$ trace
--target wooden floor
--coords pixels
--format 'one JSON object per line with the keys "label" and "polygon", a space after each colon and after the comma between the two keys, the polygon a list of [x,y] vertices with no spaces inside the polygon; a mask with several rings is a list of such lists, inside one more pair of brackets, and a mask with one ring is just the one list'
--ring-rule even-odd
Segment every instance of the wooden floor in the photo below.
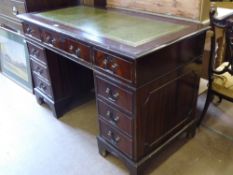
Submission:
{"label": "wooden floor", "polygon": [[[81,106],[74,109],[58,120],[53,117],[50,111],[45,106],[41,106],[37,104],[34,96],[0,74],[0,175],[127,175],[128,171],[125,167],[119,160],[112,156],[103,159],[98,153],[96,138],[98,131],[95,101],[93,100]],[[172,145],[155,160],[148,169],[147,174],[154,175],[233,175],[233,105],[224,101],[219,106],[211,105],[207,114],[206,119],[194,138],[189,140],[185,139],[181,139]],[[205,93],[199,97],[198,108],[200,112],[205,99]]]}

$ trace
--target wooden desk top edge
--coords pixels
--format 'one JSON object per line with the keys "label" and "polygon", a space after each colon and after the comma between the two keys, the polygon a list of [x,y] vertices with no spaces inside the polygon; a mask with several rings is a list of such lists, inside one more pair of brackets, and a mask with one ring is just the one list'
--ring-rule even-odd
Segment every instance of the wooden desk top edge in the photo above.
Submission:
{"label": "wooden desk top edge", "polygon": [[79,40],[85,43],[91,44],[109,51],[115,53],[125,56],[132,59],[137,59],[144,56],[175,43],[187,38],[191,37],[197,34],[205,31],[209,29],[209,26],[204,25],[191,22],[183,21],[179,19],[176,19],[149,14],[138,13],[136,12],[131,12],[123,10],[109,9],[104,9],[110,11],[128,14],[134,16],[140,16],[145,17],[151,19],[159,20],[163,20],[184,25],[187,25],[187,27],[178,32],[177,32],[160,37],[141,45],[135,47],[106,38],[98,37],[99,38],[94,37],[89,34],[75,28],[56,22],[37,16],[38,12],[24,14],[18,15],[21,20],[46,28],[65,35]]}

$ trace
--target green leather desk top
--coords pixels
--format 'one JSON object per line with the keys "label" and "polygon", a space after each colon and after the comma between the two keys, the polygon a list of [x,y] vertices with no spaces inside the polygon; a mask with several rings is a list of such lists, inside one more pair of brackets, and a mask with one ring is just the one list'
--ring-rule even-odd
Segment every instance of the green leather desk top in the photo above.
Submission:
{"label": "green leather desk top", "polygon": [[162,21],[136,16],[132,16],[127,14],[123,14],[112,11],[109,11],[90,7],[80,6],[76,6],[78,7],[73,7],[56,10],[45,12],[40,13],[36,14],[36,16],[47,19],[51,21],[66,25],[86,32],[94,36],[107,38],[128,45],[132,47],[136,47],[151,41],[162,36],[176,32],[180,31],[188,26],[185,25],[177,24],[169,22]]}

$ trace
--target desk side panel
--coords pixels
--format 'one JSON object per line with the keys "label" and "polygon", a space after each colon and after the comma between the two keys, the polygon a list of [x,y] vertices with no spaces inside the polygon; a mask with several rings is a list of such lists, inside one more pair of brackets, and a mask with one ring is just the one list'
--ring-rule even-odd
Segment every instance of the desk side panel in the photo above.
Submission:
{"label": "desk side panel", "polygon": [[194,37],[186,39],[167,48],[165,48],[155,53],[146,59],[142,59],[137,67],[142,77],[138,77],[140,83],[147,82],[139,88],[136,93],[136,109],[135,132],[137,147],[135,151],[136,159],[138,160],[157,149],[185,127],[195,121],[196,102],[198,93],[200,74],[202,65],[200,59],[202,55],[203,51],[205,34],[200,34]]}
{"label": "desk side panel", "polygon": [[202,60],[205,38],[205,31],[203,31],[203,32],[199,34],[185,39],[170,45],[170,46],[161,49],[137,60],[136,61],[136,81],[137,87],[139,87],[146,83],[147,83],[176,70],[177,69],[191,62],[192,60],[197,59]]}

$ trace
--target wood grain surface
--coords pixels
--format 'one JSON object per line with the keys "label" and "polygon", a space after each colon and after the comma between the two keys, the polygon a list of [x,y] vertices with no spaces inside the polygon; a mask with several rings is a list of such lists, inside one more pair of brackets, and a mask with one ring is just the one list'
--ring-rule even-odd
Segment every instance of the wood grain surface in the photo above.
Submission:
{"label": "wood grain surface", "polygon": [[137,0],[107,0],[107,3],[108,7],[119,8],[124,8],[138,10],[158,13],[167,14],[173,15],[181,17],[190,18],[195,20],[199,20],[202,12],[201,8],[203,3],[206,0],[143,0],[145,1]]}

